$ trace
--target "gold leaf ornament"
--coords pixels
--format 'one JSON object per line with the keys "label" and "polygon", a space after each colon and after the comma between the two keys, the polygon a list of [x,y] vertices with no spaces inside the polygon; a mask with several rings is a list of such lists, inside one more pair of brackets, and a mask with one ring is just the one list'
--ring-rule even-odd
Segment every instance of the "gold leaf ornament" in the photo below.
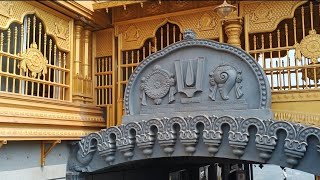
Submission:
{"label": "gold leaf ornament", "polygon": [[301,44],[297,43],[294,45],[295,49],[295,58],[301,61],[302,59],[302,55],[307,58],[311,59],[312,63],[317,63],[320,56],[320,35],[315,32],[317,31],[313,30],[309,30],[309,35],[303,38],[300,43]]}
{"label": "gold leaf ornament", "polygon": [[21,56],[23,59],[20,63],[20,68],[25,72],[29,70],[31,71],[31,76],[34,78],[41,73],[43,74],[43,75],[47,73],[47,60],[39,50],[38,51],[37,45],[34,41],[27,50],[21,54]]}

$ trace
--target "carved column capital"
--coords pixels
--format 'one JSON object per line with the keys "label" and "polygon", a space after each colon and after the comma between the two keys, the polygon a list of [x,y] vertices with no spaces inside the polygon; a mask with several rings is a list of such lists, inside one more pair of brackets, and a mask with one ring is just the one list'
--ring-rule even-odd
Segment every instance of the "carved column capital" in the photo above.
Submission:
{"label": "carved column capital", "polygon": [[78,24],[76,24],[75,27],[75,38],[77,39],[81,39],[81,33],[83,29],[83,26]]}
{"label": "carved column capital", "polygon": [[91,33],[92,33],[91,30],[87,29],[84,29],[84,39],[85,43],[88,43],[90,39]]}
{"label": "carved column capital", "polygon": [[223,21],[224,27],[225,32],[228,38],[228,39],[227,43],[241,48],[241,44],[240,37],[242,30],[243,21],[242,18],[231,18]]}

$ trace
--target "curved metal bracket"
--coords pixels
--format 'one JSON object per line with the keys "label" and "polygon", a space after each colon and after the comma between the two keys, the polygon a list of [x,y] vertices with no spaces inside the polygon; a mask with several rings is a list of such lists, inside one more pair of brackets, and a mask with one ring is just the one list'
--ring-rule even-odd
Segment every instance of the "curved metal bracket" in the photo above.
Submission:
{"label": "curved metal bracket", "polygon": [[0,149],[3,145],[7,144],[7,140],[1,140],[0,143]]}
{"label": "curved metal bracket", "polygon": [[[53,141],[41,141],[41,158],[40,160],[41,162],[40,163],[42,168],[45,164],[45,160],[47,156],[51,151],[57,144],[61,143],[61,140],[55,140]],[[46,145],[50,144],[49,145],[49,146]]]}

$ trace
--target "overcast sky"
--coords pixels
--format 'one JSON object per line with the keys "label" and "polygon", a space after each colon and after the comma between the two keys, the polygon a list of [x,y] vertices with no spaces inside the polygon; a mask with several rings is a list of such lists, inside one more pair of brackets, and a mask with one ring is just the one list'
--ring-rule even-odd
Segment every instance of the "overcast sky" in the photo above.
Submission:
{"label": "overcast sky", "polygon": [[[254,165],[253,166],[253,176],[254,176],[253,180],[283,180],[284,178],[283,172],[281,168],[279,166],[271,165],[264,165],[264,166],[261,170],[258,164]],[[315,179],[314,175],[300,171],[291,169],[290,168],[286,168],[287,176],[287,180],[313,180]]]}

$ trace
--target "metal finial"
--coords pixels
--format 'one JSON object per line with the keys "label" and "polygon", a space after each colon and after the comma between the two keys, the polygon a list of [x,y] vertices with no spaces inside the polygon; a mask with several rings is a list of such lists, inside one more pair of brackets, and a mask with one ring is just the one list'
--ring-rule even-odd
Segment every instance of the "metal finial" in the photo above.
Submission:
{"label": "metal finial", "polygon": [[191,29],[186,29],[184,32],[184,39],[196,39],[196,33]]}

